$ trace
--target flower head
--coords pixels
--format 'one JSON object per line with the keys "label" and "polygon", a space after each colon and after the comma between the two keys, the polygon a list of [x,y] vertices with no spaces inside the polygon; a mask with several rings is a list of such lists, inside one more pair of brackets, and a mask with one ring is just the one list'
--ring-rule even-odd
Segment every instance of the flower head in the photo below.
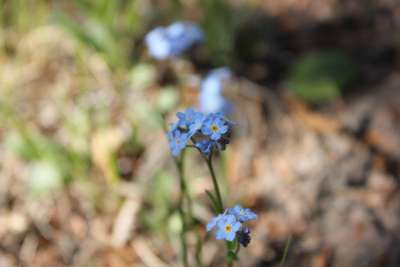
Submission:
{"label": "flower head", "polygon": [[239,230],[241,226],[241,223],[237,221],[235,217],[232,215],[222,215],[217,221],[216,225],[217,223],[216,240],[220,240],[224,239],[228,241],[233,241],[235,238],[236,234]]}
{"label": "flower head", "polygon": [[166,27],[158,27],[149,32],[145,37],[145,42],[148,48],[150,55],[156,59],[161,60],[173,57],[178,56],[184,52],[193,45],[200,42],[204,40],[204,35],[201,29],[196,25],[192,23],[188,22],[176,22]]}
{"label": "flower head", "polygon": [[238,233],[238,240],[241,245],[245,247],[249,244],[251,240],[250,233],[250,229],[247,227],[243,227]]}
{"label": "flower head", "polygon": [[255,220],[257,217],[257,216],[252,210],[248,208],[244,208],[239,205],[236,205],[232,208],[228,209],[227,213],[232,215],[236,217],[238,221],[243,222],[251,220]]}
{"label": "flower head", "polygon": [[215,147],[217,147],[217,142],[213,140],[209,140],[205,139],[207,140],[200,140],[196,142],[196,146],[203,154],[207,156],[212,152]]}
{"label": "flower head", "polygon": [[189,140],[189,136],[187,133],[183,133],[178,129],[173,129],[173,126],[172,129],[169,133],[168,131],[168,138],[169,144],[171,151],[174,156],[178,156],[180,153],[186,146]]}
{"label": "flower head", "polygon": [[227,133],[229,129],[228,123],[227,122],[221,113],[212,113],[207,116],[201,129],[203,134],[208,136],[213,140],[219,140],[223,134]]}
{"label": "flower head", "polygon": [[[245,247],[249,244],[251,239],[250,234],[250,229],[243,224],[248,218],[245,220],[240,220],[239,218],[244,219],[233,214],[232,215],[232,211],[239,211],[240,214],[239,207],[243,212],[242,216],[245,212],[250,218],[256,219],[256,215],[248,209],[244,209],[237,204],[234,208],[230,208],[226,209],[224,213],[220,214],[209,221],[207,225],[207,231],[210,231],[216,227],[216,231],[215,235],[217,240],[223,240],[232,241],[237,237],[238,242]],[[249,214],[252,213],[253,215]]]}
{"label": "flower head", "polygon": [[227,114],[231,113],[232,109],[232,103],[225,99],[222,94],[223,88],[223,83],[231,78],[232,75],[230,70],[227,68],[219,68],[209,72],[203,80],[201,84],[201,90],[199,96],[200,109],[203,111],[208,113],[213,112],[223,112]]}
{"label": "flower head", "polygon": [[205,118],[204,114],[200,112],[196,112],[193,108],[189,108],[184,112],[179,112],[177,113],[178,121],[178,126],[189,130],[189,131],[192,135],[202,127],[203,122]]}
{"label": "flower head", "polygon": [[229,143],[230,131],[232,123],[225,118],[222,113],[213,113],[206,115],[191,108],[187,108],[184,112],[177,112],[176,115],[178,120],[172,124],[170,131],[168,133],[168,138],[171,150],[173,155],[176,156],[191,142],[191,147],[195,146],[201,153],[207,156],[218,150],[224,150],[226,145]]}

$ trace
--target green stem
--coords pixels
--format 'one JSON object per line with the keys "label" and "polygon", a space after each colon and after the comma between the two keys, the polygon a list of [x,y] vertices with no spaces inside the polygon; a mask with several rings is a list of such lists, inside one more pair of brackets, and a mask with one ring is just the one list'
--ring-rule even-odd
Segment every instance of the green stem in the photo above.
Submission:
{"label": "green stem", "polygon": [[175,160],[177,166],[179,179],[180,183],[180,194],[178,204],[178,208],[180,217],[182,224],[182,230],[180,236],[181,245],[182,261],[184,267],[189,267],[188,258],[188,253],[186,236],[187,228],[187,222],[183,208],[184,204],[184,198],[186,194],[184,193],[188,190],[187,189],[184,177],[184,154],[182,154],[182,156],[180,160]]}
{"label": "green stem", "polygon": [[212,162],[212,154],[209,154],[211,155],[207,158],[206,159],[207,165],[211,175],[214,188],[217,199],[218,205],[218,210],[221,214],[223,211],[223,203],[219,187],[215,173]]}
{"label": "green stem", "polygon": [[240,244],[238,240],[236,238],[234,242],[228,242],[226,243],[227,247],[227,260],[228,258],[227,265],[228,267],[232,267],[234,263],[234,262],[237,258],[237,255],[240,249]]}
{"label": "green stem", "polygon": [[[195,220],[194,220],[192,204],[193,202],[186,181],[184,173],[184,152],[183,150],[181,160],[175,160],[178,170],[179,179],[180,185],[180,191],[181,191],[178,205],[179,209],[180,216],[182,223],[181,241],[182,253],[182,261],[184,266],[187,267],[188,265],[188,250],[187,245],[186,234],[189,229],[193,224]],[[196,248],[195,257],[196,263],[198,267],[204,267],[201,259],[202,245],[202,240],[197,228],[196,235],[197,240],[196,243]],[[186,199],[186,210],[184,203]],[[188,212],[185,215],[185,210]]]}
{"label": "green stem", "polygon": [[280,263],[279,267],[283,267],[284,264],[287,256],[290,245],[291,244],[292,236],[289,236],[288,240],[286,242],[284,253]]}

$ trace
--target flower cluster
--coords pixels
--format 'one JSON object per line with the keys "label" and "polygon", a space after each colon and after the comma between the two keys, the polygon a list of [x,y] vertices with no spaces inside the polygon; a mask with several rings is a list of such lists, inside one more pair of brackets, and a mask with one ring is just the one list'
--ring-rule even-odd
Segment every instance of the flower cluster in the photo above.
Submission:
{"label": "flower cluster", "polygon": [[205,112],[223,112],[227,114],[231,113],[232,109],[232,103],[225,99],[222,94],[223,86],[223,82],[228,80],[231,78],[232,74],[228,68],[224,67],[225,68],[218,68],[210,71],[204,79],[201,84],[201,88],[199,96],[199,101],[201,110]]}
{"label": "flower cluster", "polygon": [[178,56],[184,52],[189,48],[195,44],[204,41],[204,35],[201,29],[196,25],[192,23],[188,22],[176,22],[166,27],[158,27],[149,32],[145,37],[145,42],[148,48],[149,53],[152,57],[156,59],[161,60],[173,57]]}
{"label": "flower cluster", "polygon": [[207,115],[201,112],[197,112],[193,108],[189,108],[183,112],[177,112],[178,121],[172,125],[170,130],[168,133],[168,140],[171,151],[174,156],[178,156],[183,149],[191,142],[200,152],[207,156],[215,150],[223,150],[229,142],[229,136],[231,128],[231,123],[226,119],[222,113],[211,113]]}
{"label": "flower cluster", "polygon": [[224,213],[217,216],[212,219],[207,225],[207,231],[211,231],[214,227],[216,230],[215,235],[217,240],[222,240],[233,241],[237,237],[238,242],[245,247],[250,243],[250,229],[242,224],[247,221],[254,220],[258,217],[251,209],[241,207],[239,204],[231,208],[226,209]]}

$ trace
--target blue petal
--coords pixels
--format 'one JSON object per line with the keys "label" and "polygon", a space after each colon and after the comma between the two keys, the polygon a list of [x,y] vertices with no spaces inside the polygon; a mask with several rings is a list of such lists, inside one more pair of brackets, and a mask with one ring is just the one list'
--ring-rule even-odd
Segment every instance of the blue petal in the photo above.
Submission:
{"label": "blue petal", "polygon": [[241,223],[239,222],[237,222],[232,225],[232,230],[233,232],[237,232],[240,228],[241,227]]}
{"label": "blue petal", "polygon": [[231,232],[228,234],[226,234],[225,239],[228,241],[233,241],[236,235],[236,233],[232,231],[233,232]]}
{"label": "blue petal", "polygon": [[216,233],[216,239],[219,240],[225,239],[226,235],[224,230],[222,229],[218,229]]}

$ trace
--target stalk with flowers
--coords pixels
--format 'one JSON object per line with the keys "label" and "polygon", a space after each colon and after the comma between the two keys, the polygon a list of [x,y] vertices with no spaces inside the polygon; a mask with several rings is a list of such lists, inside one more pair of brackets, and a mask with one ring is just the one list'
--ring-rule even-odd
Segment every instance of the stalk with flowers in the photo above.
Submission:
{"label": "stalk with flowers", "polygon": [[[216,215],[211,220],[206,226],[207,231],[215,230],[215,236],[217,240],[225,240],[227,249],[227,266],[232,267],[235,260],[238,260],[238,254],[241,246],[246,247],[250,242],[250,229],[245,226],[245,222],[256,219],[257,215],[249,209],[237,205],[232,208],[225,208],[217,177],[213,165],[213,155],[219,151],[224,150],[229,141],[233,125],[221,112],[212,112],[216,110],[230,111],[232,106],[221,96],[221,81],[231,76],[228,68],[222,68],[211,71],[202,84],[202,92],[199,97],[202,104],[202,109],[210,113],[196,112],[193,108],[189,108],[184,112],[177,112],[178,120],[172,124],[167,134],[170,148],[177,167],[181,192],[178,203],[178,209],[182,224],[182,229],[180,238],[181,244],[181,259],[184,267],[189,267],[187,240],[186,236],[187,232],[192,229],[196,221],[192,213],[192,203],[184,173],[185,148],[196,148],[204,159],[209,170],[213,186],[213,192],[205,191],[210,199]],[[168,26],[155,28],[146,35],[145,42],[148,48],[149,55],[156,60],[166,60],[179,56],[196,44],[204,41],[204,32],[196,25],[189,22],[177,22]],[[198,267],[203,267],[201,259],[202,240],[197,232],[196,261]]]}
{"label": "stalk with flowers", "polygon": [[[204,159],[210,172],[212,183],[214,188],[213,192],[207,192],[216,214],[206,226],[207,231],[215,230],[215,236],[217,240],[225,240],[227,249],[227,267],[233,266],[234,261],[238,259],[238,254],[241,246],[246,247],[250,242],[250,229],[245,226],[245,222],[256,219],[257,215],[249,209],[237,205],[232,208],[225,208],[218,182],[213,165],[213,156],[216,152],[224,150],[229,141],[233,123],[226,119],[222,113],[212,113],[206,114],[196,111],[192,108],[188,108],[185,112],[178,112],[177,115],[178,120],[172,125],[168,133],[168,139],[171,151],[177,165],[181,183],[181,196],[190,199],[188,195],[183,172],[184,156],[184,150],[187,148],[196,148],[200,153]],[[187,253],[187,245],[185,242],[186,223],[185,212],[190,212],[189,217],[192,217],[189,204],[189,210],[184,211],[182,206],[180,207],[181,217],[183,224],[183,231],[181,236],[182,246],[182,260],[184,266],[188,266]],[[198,264],[202,264],[199,259]]]}

